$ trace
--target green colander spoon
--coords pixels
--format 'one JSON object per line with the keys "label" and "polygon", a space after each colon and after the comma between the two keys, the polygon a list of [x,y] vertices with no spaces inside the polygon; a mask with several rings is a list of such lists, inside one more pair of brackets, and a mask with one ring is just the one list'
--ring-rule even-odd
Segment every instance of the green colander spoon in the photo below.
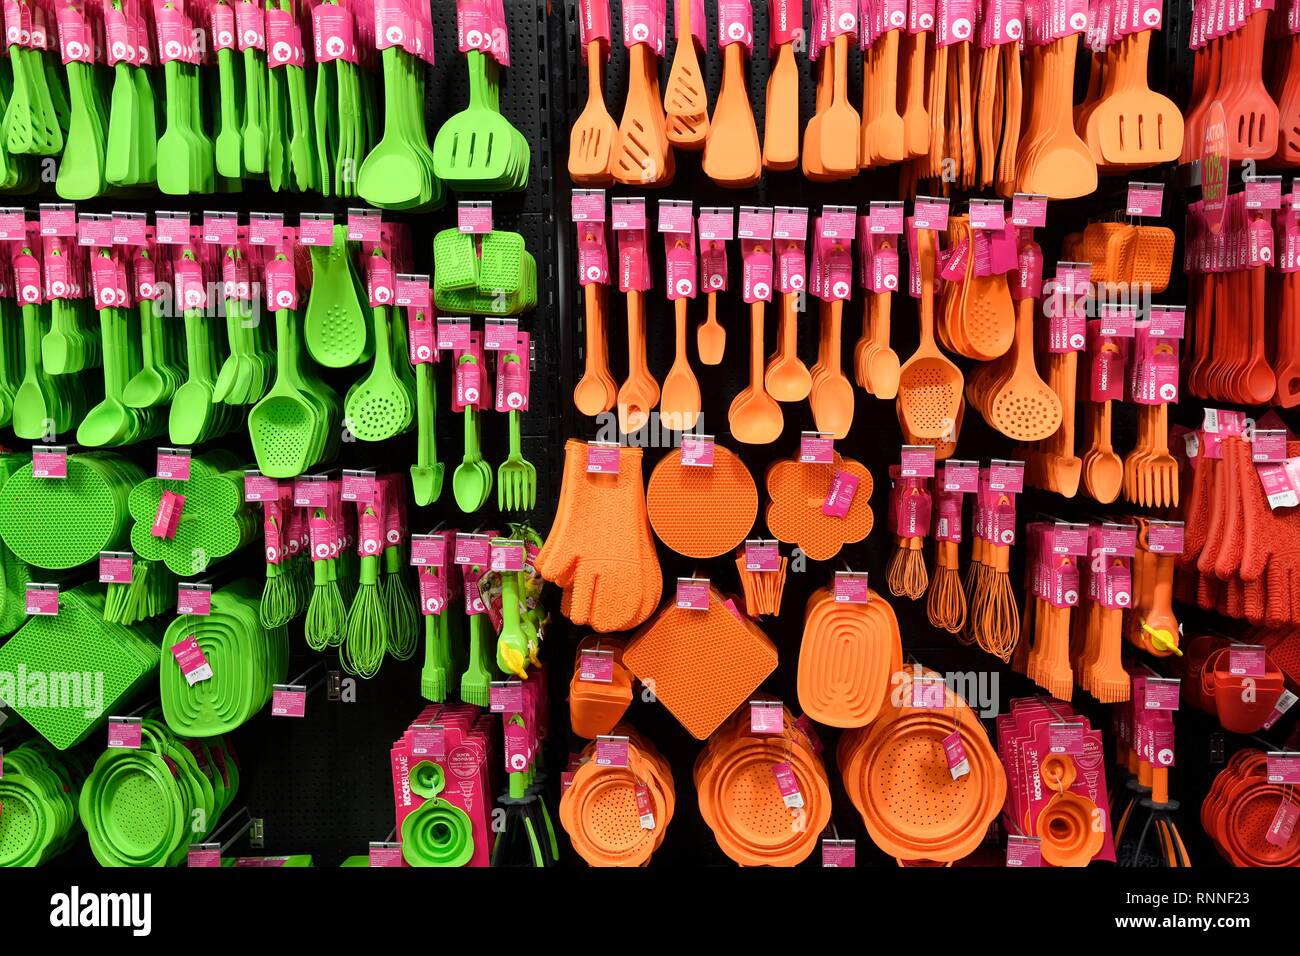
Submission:
{"label": "green colander spoon", "polygon": [[296,320],[288,310],[276,310],[277,352],[277,375],[271,390],[250,412],[247,425],[259,468],[267,477],[286,478],[298,476],[314,463],[312,453],[317,445],[317,431],[322,423],[313,405],[303,394],[299,377],[297,357],[291,347],[293,333],[291,325]]}

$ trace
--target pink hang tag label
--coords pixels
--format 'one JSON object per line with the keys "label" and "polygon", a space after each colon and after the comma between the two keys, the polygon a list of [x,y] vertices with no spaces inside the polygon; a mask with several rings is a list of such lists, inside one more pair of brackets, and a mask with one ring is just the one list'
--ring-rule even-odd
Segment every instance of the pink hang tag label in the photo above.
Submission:
{"label": "pink hang tag label", "polygon": [[750,732],[757,735],[780,735],[784,733],[784,710],[780,702],[764,701],[750,701]]}
{"label": "pink hang tag label", "polygon": [[203,215],[203,221],[201,238],[205,244],[218,245],[225,247],[238,245],[239,228],[237,215],[233,212],[205,211]]}
{"label": "pink hang tag label", "polygon": [[408,324],[408,356],[412,365],[427,364],[436,361],[438,349],[434,325],[426,312],[417,312]]}
{"label": "pink hang tag label", "polygon": [[582,682],[612,684],[614,677],[614,661],[611,651],[585,650],[580,654],[578,674]]}
{"label": "pink hang tag label", "polygon": [[373,308],[385,307],[393,304],[395,292],[395,271],[391,260],[383,257],[371,257],[366,269],[366,282],[369,304]]}
{"label": "pink hang tag label", "polygon": [[292,262],[286,258],[276,257],[265,264],[264,274],[266,289],[266,304],[268,309],[275,311],[297,309],[299,300],[296,275]]}
{"label": "pink hang tag label", "polygon": [[1024,487],[1024,462],[1000,461],[996,460],[990,463],[988,474],[988,488],[993,491],[1014,494],[1020,494]]}
{"label": "pink hang tag label", "polygon": [[944,463],[943,474],[943,490],[950,493],[974,493],[978,492],[979,474],[979,466],[977,462],[959,461],[950,460]]}
{"label": "pink hang tag label", "polygon": [[190,214],[186,212],[157,212],[155,216],[154,238],[157,245],[181,245],[189,242],[191,230]]}
{"label": "pink hang tag label", "polygon": [[213,671],[194,635],[190,635],[171,647],[172,654],[189,686],[193,686],[213,677]]}
{"label": "pink hang tag label", "polygon": [[491,571],[502,573],[512,573],[524,571],[525,566],[525,550],[523,541],[498,539],[491,542],[490,551],[489,567]]}
{"label": "pink hang tag label", "polygon": [[419,569],[418,576],[420,595],[420,603],[422,614],[426,616],[440,614],[446,608],[448,601],[447,577],[445,573],[439,573],[433,568],[424,567]]}
{"label": "pink hang tag label", "polygon": [[1300,697],[1285,688],[1276,702],[1273,709],[1263,724],[1263,730],[1270,730],[1284,714],[1292,708]]}
{"label": "pink hang tag label", "polygon": [[971,768],[967,752],[959,731],[955,731],[944,738],[943,743],[946,761],[951,775],[954,780],[958,779],[970,773]]}
{"label": "pink hang tag label", "polygon": [[194,845],[187,849],[187,868],[221,868],[222,866],[219,846]]}
{"label": "pink hang tag label", "polygon": [[140,749],[142,742],[142,720],[138,718],[126,718],[110,717],[108,724],[108,749]]}
{"label": "pink hang tag label", "polygon": [[459,317],[441,317],[437,319],[436,326],[437,332],[436,339],[437,349],[445,351],[465,352],[471,348],[471,324],[469,318]]}
{"label": "pink hang tag label", "polygon": [[114,245],[137,246],[143,246],[147,244],[147,223],[144,213],[114,212],[112,216],[112,240]]}
{"label": "pink hang tag label", "polygon": [[1010,223],[1015,226],[1025,228],[1041,228],[1046,225],[1047,209],[1047,196],[1036,194],[1017,193],[1013,196]]}
{"label": "pink hang tag label", "polygon": [[237,45],[240,52],[248,49],[259,50],[265,49],[266,35],[265,12],[261,4],[247,0],[240,0],[235,6],[234,10],[237,35]]}
{"label": "pink hang tag label", "polygon": [[833,581],[833,596],[836,603],[863,604],[869,603],[870,595],[867,572],[836,572]]}
{"label": "pink hang tag label", "polygon": [[868,249],[870,258],[866,285],[873,294],[892,293],[898,290],[900,279],[900,267],[898,250],[890,240],[876,237],[863,247]]}
{"label": "pink hang tag label", "polygon": [[[41,204],[39,211],[39,230],[42,237],[56,236],[72,238],[76,236],[76,215],[75,206],[68,204]],[[18,232],[12,237],[16,239],[21,237],[22,233]]]}
{"label": "pink hang tag label", "polygon": [[410,542],[410,564],[419,567],[431,567],[440,568],[446,566],[446,539],[444,534],[413,535]]}
{"label": "pink hang tag label", "polygon": [[524,686],[522,682],[517,680],[500,682],[492,682],[489,689],[489,708],[491,713],[506,714],[513,714],[524,713]]}
{"label": "pink hang tag label", "polygon": [[325,248],[332,247],[334,240],[334,217],[332,213],[301,213],[299,217],[298,236],[299,245]]}
{"label": "pink hang tag label", "polygon": [[404,866],[404,862],[400,843],[371,843],[368,852],[368,868],[400,868]]}
{"label": "pink hang tag label", "polygon": [[596,740],[593,760],[598,766],[621,768],[628,766],[629,746],[629,738],[620,736],[599,736]]}
{"label": "pink hang tag label", "polygon": [[1182,339],[1185,333],[1186,313],[1185,307],[1179,306],[1170,306],[1154,305],[1150,307],[1149,318],[1149,334],[1156,338]]}
{"label": "pink hang tag label", "polygon": [[1285,429],[1256,429],[1253,434],[1253,440],[1251,444],[1252,462],[1259,463],[1284,462],[1287,457],[1287,434]]}
{"label": "pink hang tag label", "polygon": [[128,584],[132,583],[133,567],[133,555],[129,552],[101,552],[98,561],[98,582],[105,584]]}
{"label": "pink hang tag label", "polygon": [[609,256],[603,222],[587,222],[578,227],[578,272],[580,285],[600,284],[609,284]]}
{"label": "pink hang tag label", "polygon": [[83,9],[73,3],[57,7],[55,13],[60,52],[62,63],[79,62],[90,63],[94,61],[95,41]]}
{"label": "pink hang tag label", "polygon": [[949,214],[949,201],[944,198],[924,197],[918,196],[915,202],[912,223],[913,228],[940,231],[947,229]]}
{"label": "pink hang tag label", "polygon": [[1180,688],[1181,684],[1179,679],[1165,679],[1147,678],[1144,683],[1143,709],[1147,711],[1176,711],[1179,707]]}
{"label": "pink hang tag label", "polygon": [[742,240],[741,244],[742,260],[742,299],[747,304],[771,301],[774,281],[774,272],[772,248],[768,241]]}
{"label": "pink hang tag label", "polygon": [[1001,231],[1005,229],[1006,222],[1005,213],[1005,206],[1002,200],[972,199],[969,206],[969,221],[971,229],[989,231]]}
{"label": "pink hang tag label", "polygon": [[301,32],[292,14],[288,10],[270,9],[266,11],[267,43],[267,60],[269,67],[278,68],[290,66],[305,67],[305,53],[302,42]]}
{"label": "pink hang tag label", "polygon": [[284,240],[284,219],[282,214],[254,212],[250,213],[248,231],[248,241],[250,245],[259,246],[279,246]]}
{"label": "pink hang tag label", "polygon": [[637,44],[646,44],[656,56],[662,57],[665,51],[665,9],[663,3],[652,0],[622,0],[622,20],[623,28],[622,39],[625,47],[629,48]]}
{"label": "pink hang tag label", "polygon": [[1259,176],[1246,181],[1244,185],[1245,198],[1244,200],[1245,208],[1249,210],[1264,210],[1269,211],[1281,209],[1282,205],[1281,176]]}
{"label": "pink hang tag label", "polygon": [[1081,722],[1062,722],[1051,723],[1048,728],[1048,749],[1050,753],[1060,755],[1078,755],[1085,753],[1086,733],[1086,725]]}
{"label": "pink hang tag label", "polygon": [[823,839],[821,846],[821,864],[823,868],[854,868],[856,864],[856,840],[843,840]]}
{"label": "pink hang tag label", "polygon": [[[234,50],[237,42],[235,12],[227,2],[216,2],[210,8],[210,36],[214,51]],[[127,24],[123,15],[122,20],[124,51],[127,46],[134,48],[134,44],[127,43]],[[115,13],[122,14],[115,8],[111,8]],[[108,13],[106,8],[106,19]]]}
{"label": "pink hang tag label", "polygon": [[211,610],[212,592],[210,588],[191,586],[182,584],[177,587],[177,613],[185,615],[210,616]]}
{"label": "pink hang tag label", "polygon": [[28,616],[56,616],[59,611],[59,590],[57,585],[28,583],[25,588],[25,611]]}
{"label": "pink hang tag label", "polygon": [[682,466],[703,467],[713,467],[715,443],[711,437],[705,436],[683,435],[681,441],[681,462]]}
{"label": "pink hang tag label", "polygon": [[485,319],[483,347],[487,351],[493,351],[516,352],[521,350],[520,337],[517,317],[499,318],[492,317]]}
{"label": "pink hang tag label", "polygon": [[1183,553],[1184,545],[1185,525],[1181,522],[1172,522],[1158,523],[1152,522],[1148,530],[1148,536],[1147,549],[1153,553],[1174,555]]}
{"label": "pink hang tag label", "polygon": [[753,572],[775,572],[780,570],[781,559],[778,544],[774,541],[751,540],[744,543],[744,552],[745,570]]}
{"label": "pink hang tag label", "polygon": [[438,723],[424,726],[415,726],[411,728],[411,751],[413,755],[441,760],[446,757],[446,728]]}
{"label": "pink hang tag label", "polygon": [[1163,184],[1134,182],[1128,184],[1126,207],[1126,214],[1130,216],[1159,218],[1162,214],[1163,200]]}
{"label": "pink hang tag label", "polygon": [[156,461],[156,477],[160,479],[183,481],[191,480],[191,453],[185,449],[175,449],[161,448],[157,450]]}
{"label": "pink hang tag label", "polygon": [[299,686],[277,685],[273,689],[271,705],[271,715],[276,716],[295,718],[305,718],[307,691],[306,687]]}
{"label": "pink hang tag label", "polygon": [[1228,650],[1229,670],[1230,675],[1258,678],[1265,675],[1267,670],[1266,659],[1266,648],[1261,645],[1231,645]]}
{"label": "pink hang tag label", "polygon": [[345,501],[362,504],[370,504],[376,500],[377,485],[376,476],[373,472],[363,471],[344,470],[342,474],[340,498]]}
{"label": "pink hang tag label", "polygon": [[1273,846],[1284,847],[1289,845],[1297,822],[1300,818],[1300,805],[1295,802],[1288,796],[1284,796],[1280,803],[1265,835],[1266,841]]}
{"label": "pink hang tag label", "polygon": [[971,240],[963,238],[954,246],[941,255],[941,261],[939,273],[940,277],[948,282],[960,282],[964,280],[971,267],[973,244]]}
{"label": "pink hang tag label", "polygon": [[615,444],[597,443],[593,442],[587,445],[586,468],[587,473],[618,474],[620,469],[620,447]]}
{"label": "pink hang tag label", "polygon": [[1136,333],[1136,308],[1131,306],[1117,306],[1110,305],[1101,307],[1100,314],[1100,334],[1105,337],[1118,338],[1133,338]]}
{"label": "pink hang tag label", "polygon": [[929,674],[915,674],[911,682],[911,695],[910,706],[919,709],[944,709],[947,705],[946,683],[942,677]]}
{"label": "pink hang tag label", "polygon": [[611,21],[609,0],[579,0],[578,9],[578,20],[582,58],[586,63],[588,43],[601,42],[607,51],[611,38]]}
{"label": "pink hang tag label", "polygon": [[177,494],[169,490],[164,490],[158,505],[151,528],[151,535],[155,538],[160,538],[169,540],[174,539],[179,523],[185,502],[185,496]]}
{"label": "pink hang tag label", "polygon": [[319,4],[312,9],[313,56],[317,63],[329,62],[341,59],[351,63],[358,63],[358,59],[353,12],[343,4]]}
{"label": "pink hang tag label", "polygon": [[359,242],[369,246],[379,246],[382,242],[382,230],[383,226],[382,213],[376,210],[360,208],[349,208],[347,212],[346,227],[346,237],[348,241]]}
{"label": "pink hang tag label", "polygon": [[1300,753],[1286,752],[1268,752],[1266,759],[1266,768],[1267,780],[1269,784],[1291,785],[1300,784]]}
{"label": "pink hang tag label", "polygon": [[936,4],[935,31],[936,46],[943,47],[957,43],[968,42],[974,39],[977,13],[975,0],[939,0]]}
{"label": "pink hang tag label", "polygon": [[708,611],[710,603],[710,587],[708,579],[694,578],[677,578],[675,605],[679,609],[697,611]]}
{"label": "pink hang tag label", "polygon": [[653,801],[649,789],[644,783],[637,781],[634,787],[634,792],[639,822],[641,829],[653,831],[656,827]]}
{"label": "pink hang tag label", "polygon": [[747,52],[752,52],[753,40],[753,13],[749,0],[719,0],[717,5],[718,17],[718,44],[719,48],[736,43],[744,44]]}
{"label": "pink hang tag label", "polygon": [[1006,864],[1009,867],[1041,867],[1043,864],[1040,838],[1012,834],[1008,836]]}
{"label": "pink hang tag label", "polygon": [[493,230],[493,211],[491,202],[460,201],[457,206],[457,226],[460,233],[466,234],[481,235],[489,233]]}
{"label": "pink hang tag label", "polygon": [[800,440],[799,462],[807,464],[831,464],[834,460],[834,437],[826,433],[814,432],[802,432]]}
{"label": "pink hang tag label", "polygon": [[244,501],[249,502],[259,502],[276,501],[280,496],[280,488],[277,480],[263,475],[259,472],[250,471],[245,473],[244,486]]}
{"label": "pink hang tag label", "polygon": [[860,480],[857,475],[846,471],[837,471],[832,480],[826,497],[821,507],[822,514],[828,517],[841,518],[846,516],[850,508]]}
{"label": "pink hang tag label", "polygon": [[712,293],[728,290],[728,266],[725,241],[710,241],[701,245],[700,264],[700,279],[703,290]]}
{"label": "pink hang tag label", "polygon": [[35,446],[32,453],[32,473],[34,477],[41,478],[63,479],[67,478],[68,454],[66,448],[59,448]]}
{"label": "pink hang tag label", "polygon": [[781,46],[804,38],[802,0],[768,0],[769,20],[769,43],[771,47]]}
{"label": "pink hang tag label", "polygon": [[869,207],[869,214],[867,218],[867,230],[871,236],[895,236],[902,235],[904,226],[904,207],[902,202],[890,201],[872,202]]}
{"label": "pink hang tag label", "polygon": [[424,309],[429,309],[432,303],[429,276],[425,274],[396,273],[394,277],[394,305],[405,308]]}
{"label": "pink hang tag label", "polygon": [[491,539],[488,535],[470,534],[457,534],[455,539],[453,555],[455,565],[488,567],[491,556]]}
{"label": "pink hang tag label", "polygon": [[735,212],[732,208],[719,207],[701,208],[698,216],[697,225],[697,233],[700,240],[730,241],[734,238]]}
{"label": "pink hang tag label", "polygon": [[797,777],[790,763],[783,761],[772,765],[772,771],[785,806],[790,809],[801,809],[806,805],[799,786]]}
{"label": "pink hang tag label", "polygon": [[901,452],[900,461],[900,476],[906,478],[932,478],[935,474],[935,448],[931,446],[904,446]]}

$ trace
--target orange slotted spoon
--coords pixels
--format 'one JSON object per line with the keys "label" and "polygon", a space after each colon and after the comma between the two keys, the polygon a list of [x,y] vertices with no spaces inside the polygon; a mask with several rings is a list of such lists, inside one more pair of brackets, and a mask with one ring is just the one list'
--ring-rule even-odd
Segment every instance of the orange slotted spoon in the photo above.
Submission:
{"label": "orange slotted spoon", "polygon": [[570,176],[574,182],[586,185],[603,185],[611,183],[613,179],[611,166],[615,141],[618,136],[618,128],[609,112],[604,100],[602,44],[599,40],[587,43],[588,101],[571,132],[568,166]]}
{"label": "orange slotted spoon", "polygon": [[629,50],[629,82],[627,95],[611,162],[613,175],[618,182],[629,185],[658,186],[668,184],[672,179],[671,151],[667,138],[665,116],[658,92],[657,59],[645,43],[636,43]]}
{"label": "orange slotted spoon", "polygon": [[676,38],[677,42],[664,99],[667,122],[667,137],[670,142],[684,150],[695,151],[703,149],[709,128],[706,88],[694,42],[694,34],[691,28],[690,0],[677,0],[675,11]]}
{"label": "orange slotted spoon", "polygon": [[[1011,439],[1026,442],[1036,442],[1047,438],[1056,432],[1062,422],[1062,404],[1058,397],[1039,375],[1034,360],[1033,315],[1036,303],[1032,297],[1027,296],[1018,302],[1016,333],[1013,347],[1014,356],[1011,374],[993,394],[988,402],[988,422]],[[1041,270],[1041,253],[1036,244],[1029,244],[1028,251],[1021,250],[1022,262],[1027,258],[1037,259]]]}

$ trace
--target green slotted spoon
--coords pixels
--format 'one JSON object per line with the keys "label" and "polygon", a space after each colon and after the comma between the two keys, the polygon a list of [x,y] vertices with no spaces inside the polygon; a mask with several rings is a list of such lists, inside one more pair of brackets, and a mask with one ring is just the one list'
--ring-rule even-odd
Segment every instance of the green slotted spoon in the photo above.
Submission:
{"label": "green slotted spoon", "polygon": [[346,226],[339,225],[334,228],[333,244],[327,248],[311,247],[310,252],[312,264],[312,284],[309,292],[304,321],[304,338],[310,356],[321,365],[332,368],[342,368],[362,363],[370,354],[373,343],[371,331],[366,321],[351,260],[353,247],[346,240]]}
{"label": "green slotted spoon", "polygon": [[379,305],[372,310],[375,339],[374,361],[369,375],[349,393],[345,407],[345,414],[351,433],[360,440],[376,442],[388,439],[402,432],[411,423],[412,403],[410,394],[399,378],[394,366],[390,336],[388,309]]}
{"label": "green slotted spoon", "polygon": [[314,406],[304,395],[298,367],[298,357],[292,347],[293,333],[291,324],[297,320],[289,310],[276,310],[277,357],[277,376],[271,389],[250,412],[247,425],[258,465],[262,473],[273,478],[296,477],[313,465],[319,427],[323,424]]}

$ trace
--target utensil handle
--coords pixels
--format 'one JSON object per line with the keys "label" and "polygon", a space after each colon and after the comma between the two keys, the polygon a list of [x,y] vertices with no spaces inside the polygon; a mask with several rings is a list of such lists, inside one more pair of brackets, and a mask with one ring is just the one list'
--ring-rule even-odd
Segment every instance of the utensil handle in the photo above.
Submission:
{"label": "utensil handle", "polygon": [[758,300],[751,304],[751,335],[750,358],[750,387],[756,392],[764,391],[764,301]]}

